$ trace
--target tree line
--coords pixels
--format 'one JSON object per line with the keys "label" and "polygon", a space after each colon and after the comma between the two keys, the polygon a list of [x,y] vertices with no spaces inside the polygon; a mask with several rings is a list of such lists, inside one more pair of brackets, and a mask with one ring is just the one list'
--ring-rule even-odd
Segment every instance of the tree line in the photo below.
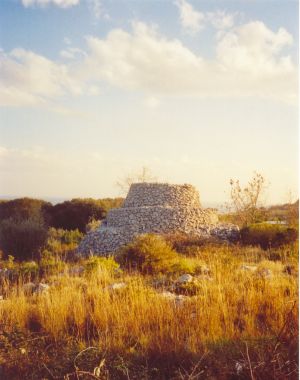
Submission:
{"label": "tree line", "polygon": [[122,206],[123,198],[117,198],[93,199],[90,198],[80,199],[74,199],[53,205],[49,202],[43,200],[28,198],[22,198],[0,202],[0,247],[5,257],[12,255],[24,259],[31,259],[38,256],[40,248],[45,244],[48,234],[48,229],[52,227],[65,230],[77,230],[82,233],[86,232],[86,227],[88,223],[94,220],[103,220],[106,216],[109,209]]}

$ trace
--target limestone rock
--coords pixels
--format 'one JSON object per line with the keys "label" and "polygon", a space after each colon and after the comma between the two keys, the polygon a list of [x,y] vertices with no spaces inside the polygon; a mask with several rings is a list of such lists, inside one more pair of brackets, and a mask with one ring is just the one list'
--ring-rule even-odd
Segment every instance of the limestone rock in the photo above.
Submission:
{"label": "limestone rock", "polygon": [[35,284],[31,282],[29,282],[23,285],[23,290],[25,294],[26,295],[37,294],[41,294],[47,292],[50,288],[51,287],[47,284],[43,283]]}
{"label": "limestone rock", "polygon": [[272,278],[273,276],[273,272],[268,268],[262,268],[260,269],[259,269],[257,273],[260,277],[267,278]]}
{"label": "limestone rock", "polygon": [[125,288],[127,285],[127,284],[123,282],[118,282],[120,283],[114,283],[108,286],[108,289],[111,290],[117,290]]}
{"label": "limestone rock", "polygon": [[38,294],[42,294],[43,293],[48,292],[48,291],[50,288],[51,287],[47,284],[43,283],[40,283],[36,285],[34,289],[34,293]]}
{"label": "limestone rock", "polygon": [[176,282],[180,284],[182,284],[189,283],[193,281],[193,276],[189,274],[184,274],[182,275],[178,278]]}
{"label": "limestone rock", "polygon": [[257,270],[257,266],[251,265],[247,265],[243,264],[240,268],[241,270],[249,272],[255,272]]}
{"label": "limestone rock", "polygon": [[212,228],[210,232],[212,236],[214,236],[222,240],[235,241],[239,240],[240,235],[240,231],[238,226],[233,224],[218,224],[218,225]]}
{"label": "limestone rock", "polygon": [[32,294],[33,293],[35,288],[35,284],[31,282],[27,282],[29,283],[25,283],[23,286],[23,290],[26,295]]}
{"label": "limestone rock", "polygon": [[159,293],[162,297],[169,300],[174,302],[175,304],[175,305],[179,306],[183,304],[188,298],[187,296],[183,295],[179,295],[172,293],[168,291],[164,291],[160,293]]}

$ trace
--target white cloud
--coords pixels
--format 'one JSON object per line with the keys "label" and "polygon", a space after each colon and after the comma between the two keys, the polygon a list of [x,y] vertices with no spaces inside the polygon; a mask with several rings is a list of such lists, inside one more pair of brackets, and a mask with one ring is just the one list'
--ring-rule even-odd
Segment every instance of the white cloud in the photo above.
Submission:
{"label": "white cloud", "polygon": [[101,18],[110,19],[109,15],[106,13],[102,5],[102,1],[100,0],[87,0],[87,3],[91,13],[96,20],[98,20]]}
{"label": "white cloud", "polygon": [[295,102],[297,97],[297,68],[288,54],[282,52],[293,43],[293,37],[282,27],[276,33],[269,29],[261,22],[253,22],[225,31],[219,31],[216,43],[216,57],[208,61],[185,46],[178,39],[168,39],[160,34],[156,29],[139,22],[133,24],[131,33],[120,29],[113,29],[105,38],[87,37],[87,52],[71,47],[61,52],[62,56],[68,59],[67,63],[57,63],[33,52],[22,49],[15,49],[7,54],[1,51],[0,78],[0,101],[2,105],[27,106],[46,103],[64,96],[86,95],[95,96],[99,94],[102,84],[106,83],[122,89],[142,92],[145,99],[144,105],[152,107],[157,105],[157,100],[164,96],[230,97],[253,96],[272,98],[288,102]]}
{"label": "white cloud", "polygon": [[132,34],[119,29],[111,31],[105,39],[89,37],[87,41],[89,48],[88,56],[81,69],[89,79],[102,80],[119,87],[134,90],[142,90],[151,96],[164,95],[196,95],[205,97],[210,96],[253,96],[272,97],[287,101],[295,99],[297,92],[297,70],[290,57],[282,54],[282,49],[289,46],[292,42],[292,37],[285,29],[280,28],[277,32],[273,32],[260,22],[252,22],[227,32],[222,32],[218,37],[216,49],[217,54],[215,60],[206,60],[186,47],[177,39],[169,40],[160,35],[156,30],[141,23],[134,23]]}
{"label": "white cloud", "polygon": [[86,53],[81,49],[72,47],[68,47],[68,48],[61,51],[60,54],[61,57],[69,59],[74,59],[79,56],[81,56],[85,57],[86,55]]}
{"label": "white cloud", "polygon": [[283,73],[287,74],[293,71],[293,64],[289,56],[280,56],[280,52],[284,47],[289,46],[293,43],[293,38],[284,28],[280,28],[275,34],[261,22],[256,21],[238,27],[233,30],[221,35],[217,47],[217,56],[219,60],[225,67],[237,70],[241,72],[245,72],[254,74],[260,77],[266,76],[270,76]]}
{"label": "white cloud", "polygon": [[108,34],[107,38],[102,40],[94,37],[89,37],[87,41],[89,48],[88,56],[82,68],[85,74],[90,78],[92,77],[97,80],[104,80],[116,86],[131,89],[139,89],[148,91],[172,93],[180,91],[186,87],[190,87],[195,78],[189,77],[188,71],[201,69],[203,60],[181,44],[179,40],[168,40],[161,36],[153,29],[142,23],[134,23],[133,28],[133,33],[131,34],[120,29],[115,29]]}
{"label": "white cloud", "polygon": [[237,13],[228,13],[224,11],[218,10],[214,12],[202,12],[195,10],[193,6],[185,0],[177,0],[174,4],[178,7],[179,11],[181,26],[188,32],[193,34],[200,31],[202,29],[208,24],[211,24],[214,28],[219,29],[224,29],[231,28],[234,24]]}
{"label": "white cloud", "polygon": [[192,33],[198,32],[198,31],[202,29],[204,25],[203,25],[205,18],[204,14],[194,9],[191,4],[184,0],[179,0],[175,3],[179,9],[181,25],[188,31]]}
{"label": "white cloud", "polygon": [[66,8],[74,6],[79,4],[80,0],[21,0],[23,5],[26,7],[35,6],[39,6],[44,7],[50,5],[50,4],[55,5],[62,8]]}
{"label": "white cloud", "polygon": [[205,14],[206,18],[212,25],[214,27],[217,29],[224,29],[231,28],[234,24],[235,18],[237,15],[237,13],[227,13],[224,11],[219,11],[221,10],[214,12],[209,12]]}
{"label": "white cloud", "polygon": [[0,100],[2,105],[32,105],[44,103],[46,99],[53,98],[64,95],[65,93],[78,94],[82,92],[81,84],[70,76],[69,68],[63,64],[58,64],[42,56],[23,49],[14,49],[9,54],[1,53],[0,78]]}

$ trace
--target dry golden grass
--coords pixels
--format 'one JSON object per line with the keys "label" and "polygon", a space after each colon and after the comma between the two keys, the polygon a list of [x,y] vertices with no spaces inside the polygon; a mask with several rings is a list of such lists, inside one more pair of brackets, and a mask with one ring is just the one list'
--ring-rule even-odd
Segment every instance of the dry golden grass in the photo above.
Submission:
{"label": "dry golden grass", "polygon": [[[236,342],[251,340],[276,339],[280,338],[289,322],[297,331],[297,307],[292,307],[298,299],[298,278],[283,273],[283,263],[261,260],[255,263],[258,266],[258,274],[239,269],[243,263],[254,264],[253,255],[247,256],[247,251],[233,254],[237,248],[215,247],[213,251],[205,248],[199,256],[193,259],[205,264],[211,269],[211,279],[199,279],[195,295],[178,304],[163,297],[160,292],[151,285],[153,278],[133,273],[114,274],[111,270],[101,269],[83,277],[63,276],[52,276],[50,291],[39,295],[25,295],[20,281],[9,287],[8,298],[0,302],[0,313],[1,327],[7,331],[13,331],[17,327],[25,333],[36,333],[48,336],[52,342],[76,342],[78,349],[95,345],[99,351],[128,356],[150,357],[154,353],[162,357],[171,353],[182,355],[201,355],[219,342]],[[110,289],[109,285],[115,282],[125,282],[128,286],[117,290]],[[269,268],[273,274],[269,279],[259,275],[259,270]],[[3,355],[0,361],[3,365],[7,359]]]}

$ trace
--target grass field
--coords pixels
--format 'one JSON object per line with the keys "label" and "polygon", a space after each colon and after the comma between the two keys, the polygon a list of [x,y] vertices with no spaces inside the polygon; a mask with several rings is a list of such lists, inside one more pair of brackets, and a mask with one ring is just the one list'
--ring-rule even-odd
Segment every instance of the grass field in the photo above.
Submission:
{"label": "grass field", "polygon": [[[139,272],[120,269],[113,259],[89,259],[66,263],[58,269],[31,272],[16,268],[12,279],[2,278],[2,289],[3,299],[0,303],[0,379],[233,379],[296,379],[298,375],[298,278],[297,245],[284,246],[276,250],[276,261],[270,260],[275,253],[254,247],[207,244],[189,251],[189,256],[179,254],[185,262],[191,262],[196,269],[191,282],[178,283],[182,271],[161,274],[143,275]],[[28,282],[49,284],[49,290],[32,291]]]}

